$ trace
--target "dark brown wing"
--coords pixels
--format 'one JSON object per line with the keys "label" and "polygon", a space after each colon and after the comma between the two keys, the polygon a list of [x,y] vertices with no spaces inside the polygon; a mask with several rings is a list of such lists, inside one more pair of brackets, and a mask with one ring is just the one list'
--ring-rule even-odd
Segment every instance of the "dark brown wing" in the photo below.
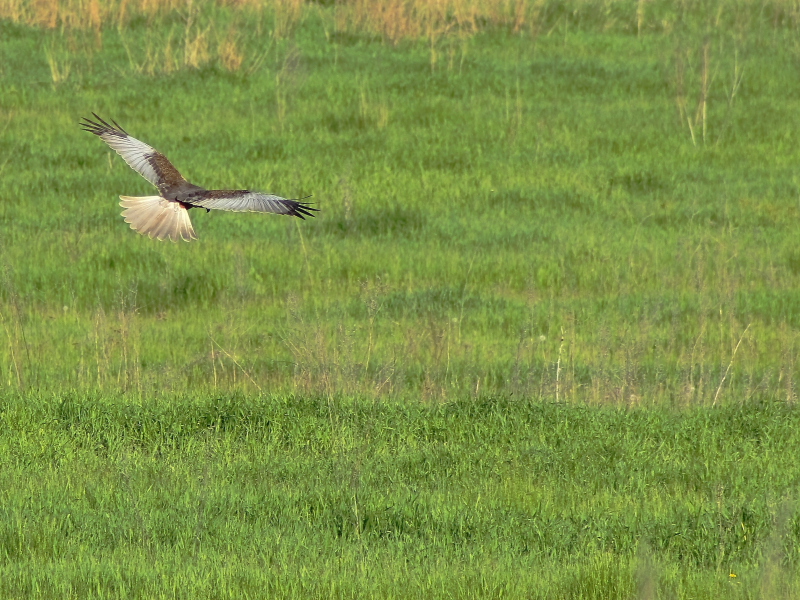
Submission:
{"label": "dark brown wing", "polygon": [[184,201],[194,206],[203,208],[239,212],[255,212],[279,214],[298,217],[304,220],[306,216],[314,217],[313,211],[319,210],[304,202],[305,198],[299,200],[287,199],[273,195],[245,190],[207,190],[187,197]]}
{"label": "dark brown wing", "polygon": [[130,136],[113,120],[114,126],[110,125],[94,113],[97,122],[84,118],[85,122],[80,124],[83,129],[99,137],[122,157],[130,167],[159,189],[162,195],[166,194],[169,189],[186,181],[165,156],[146,144]]}

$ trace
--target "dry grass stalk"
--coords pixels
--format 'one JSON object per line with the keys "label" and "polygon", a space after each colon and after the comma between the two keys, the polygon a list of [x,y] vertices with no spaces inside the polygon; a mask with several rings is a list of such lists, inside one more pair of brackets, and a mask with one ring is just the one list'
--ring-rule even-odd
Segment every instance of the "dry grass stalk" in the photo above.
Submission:
{"label": "dry grass stalk", "polygon": [[514,3],[514,13],[512,27],[512,33],[517,33],[521,31],[525,23],[526,6],[526,2],[523,0]]}
{"label": "dry grass stalk", "polygon": [[[22,379],[16,355],[15,348],[18,344],[18,340],[12,338],[11,334],[6,324],[6,321],[1,310],[0,313],[0,322],[2,324],[8,340],[9,346],[9,352],[16,376],[18,389],[23,389]],[[9,385],[11,385],[11,381],[9,380]]]}
{"label": "dry grass stalk", "polygon": [[[135,56],[136,50],[131,48],[124,36],[120,39],[128,56],[130,69],[134,72],[140,74],[154,75],[159,74],[167,74],[171,73],[179,68],[179,61],[174,57],[172,33],[171,31],[164,43],[160,38],[153,39],[152,37],[148,37],[145,48],[144,57],[140,60]],[[156,44],[160,44],[163,43],[163,48],[159,49]]]}
{"label": "dry grass stalk", "polygon": [[[208,333],[208,337],[212,344],[212,362],[213,360],[213,347],[214,345],[237,366],[248,379],[256,388],[259,392],[263,391],[261,387],[253,378],[245,368],[237,361],[235,357],[226,350]],[[234,388],[235,386],[235,369],[234,371]],[[215,388],[216,386],[216,370],[215,372]]]}
{"label": "dry grass stalk", "polygon": [[207,36],[211,26],[210,24],[204,29],[197,31],[195,26],[197,18],[198,10],[196,6],[189,0],[188,7],[189,11],[186,20],[186,24],[184,34],[184,46],[183,65],[192,68],[197,68],[208,62],[208,43]]}
{"label": "dry grass stalk", "polygon": [[242,64],[244,57],[238,46],[237,37],[232,27],[226,37],[219,45],[218,50],[218,57],[220,65],[226,70],[231,72],[235,72],[239,70]]}
{"label": "dry grass stalk", "polygon": [[637,25],[637,37],[641,37],[641,33],[644,21],[645,4],[646,0],[638,0],[637,3],[636,17]]}
{"label": "dry grass stalk", "polygon": [[707,128],[708,122],[707,115],[709,91],[716,74],[711,72],[710,40],[707,36],[703,41],[700,53],[698,96],[693,117],[689,115],[687,108],[686,89],[690,87],[687,83],[687,73],[686,62],[690,63],[693,52],[689,50],[677,50],[676,55],[676,102],[681,120],[685,120],[688,126],[693,145],[697,146],[697,137],[696,133],[699,127],[702,142],[705,146],[707,138]]}
{"label": "dry grass stalk", "polygon": [[[12,323],[13,333],[13,339],[7,327],[5,319],[0,312],[0,319],[8,337],[10,352],[15,368],[19,388],[23,389],[24,384],[30,385],[35,382],[35,373],[33,369],[28,341],[23,321],[23,317],[20,307],[18,294],[12,282],[9,266],[5,266],[0,273],[2,285],[5,289],[9,299],[8,308],[13,317]],[[23,375],[18,363],[18,359],[22,353],[20,349],[24,349],[24,353],[27,363],[27,376]]]}
{"label": "dry grass stalk", "polygon": [[[702,79],[699,104],[702,117],[702,133],[703,145],[706,141],[707,123],[707,103],[709,84],[709,41],[706,39],[703,45]],[[697,115],[694,119],[697,120]]]}
{"label": "dry grass stalk", "polygon": [[560,385],[561,361],[562,352],[564,341],[564,331],[562,326],[561,335],[559,348],[556,372],[556,402],[560,401],[559,400]]}
{"label": "dry grass stalk", "polygon": [[290,36],[296,27],[302,20],[304,12],[304,7],[303,0],[273,0],[272,5],[274,13],[274,22],[272,34],[273,39],[279,40]]}
{"label": "dry grass stalk", "polygon": [[373,101],[366,83],[362,83],[359,87],[359,115],[364,122],[373,124],[378,130],[382,130],[388,125],[390,114],[388,103],[384,98],[377,101]]}
{"label": "dry grass stalk", "polygon": [[127,6],[127,0],[121,0],[117,13],[117,29],[121,32],[123,28],[125,23],[126,10]]}
{"label": "dry grass stalk", "polygon": [[70,60],[67,56],[59,57],[53,45],[45,48],[45,56],[50,70],[53,87],[57,87],[66,80],[69,76],[71,68],[71,64]]}
{"label": "dry grass stalk", "polygon": [[88,6],[89,24],[94,31],[97,42],[99,43],[100,39],[100,32],[102,23],[102,19],[100,11],[100,6],[98,0],[90,0]]}
{"label": "dry grass stalk", "polygon": [[716,405],[720,392],[734,361],[736,353],[745,335],[749,329],[751,324],[748,324],[741,336],[732,353],[731,359],[728,366],[718,387],[713,400],[712,406]]}

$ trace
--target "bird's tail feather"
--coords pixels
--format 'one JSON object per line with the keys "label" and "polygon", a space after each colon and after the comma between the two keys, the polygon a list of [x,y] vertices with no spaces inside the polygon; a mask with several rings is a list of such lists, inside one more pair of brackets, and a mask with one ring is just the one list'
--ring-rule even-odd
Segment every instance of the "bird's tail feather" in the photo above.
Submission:
{"label": "bird's tail feather", "polygon": [[169,238],[172,242],[177,242],[179,238],[188,242],[197,238],[190,221],[187,209],[176,202],[167,200],[159,196],[137,197],[120,196],[120,206],[126,209],[121,214],[132,229],[144,235],[161,240]]}

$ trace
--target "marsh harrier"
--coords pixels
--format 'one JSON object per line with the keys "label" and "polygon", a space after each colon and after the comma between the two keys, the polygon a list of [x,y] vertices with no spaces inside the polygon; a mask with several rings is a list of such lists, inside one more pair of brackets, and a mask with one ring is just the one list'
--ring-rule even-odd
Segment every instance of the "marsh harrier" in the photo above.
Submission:
{"label": "marsh harrier", "polygon": [[120,196],[120,204],[125,210],[121,214],[132,229],[151,238],[189,241],[197,239],[188,215],[188,209],[200,208],[241,212],[258,212],[294,216],[303,219],[319,210],[302,201],[306,198],[297,200],[284,198],[269,194],[244,190],[208,190],[192,184],[185,180],[165,156],[148,145],[130,136],[113,120],[111,125],[92,112],[96,122],[85,118],[81,126],[84,130],[96,135],[121,156],[129,166],[157,188],[160,195],[141,197]]}

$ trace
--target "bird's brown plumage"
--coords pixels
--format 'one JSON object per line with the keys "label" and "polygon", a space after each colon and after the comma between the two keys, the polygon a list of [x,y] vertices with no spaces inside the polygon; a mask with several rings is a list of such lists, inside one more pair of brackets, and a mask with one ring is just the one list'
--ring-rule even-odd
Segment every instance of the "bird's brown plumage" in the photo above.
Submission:
{"label": "bird's brown plumage", "polygon": [[121,214],[134,230],[151,238],[189,241],[197,238],[188,216],[188,210],[193,207],[241,212],[261,212],[294,216],[303,219],[319,210],[304,202],[305,198],[297,200],[246,190],[208,190],[190,183],[178,171],[165,156],[150,146],[132,137],[112,119],[113,126],[92,112],[96,121],[84,118],[84,122],[80,124],[83,129],[99,137],[122,157],[130,167],[151,183],[159,190],[160,196],[140,197],[120,196],[120,205],[127,209]]}

